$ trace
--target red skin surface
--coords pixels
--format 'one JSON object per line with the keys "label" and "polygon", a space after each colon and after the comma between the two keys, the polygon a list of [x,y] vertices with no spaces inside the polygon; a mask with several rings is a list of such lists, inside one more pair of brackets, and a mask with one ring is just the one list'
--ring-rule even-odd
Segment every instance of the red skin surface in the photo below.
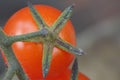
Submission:
{"label": "red skin surface", "polygon": [[[30,79],[33,80],[41,80],[42,78],[42,54],[43,52],[42,43],[28,42],[17,42],[13,44],[12,47],[17,58],[20,63]],[[28,7],[26,8],[24,8],[18,11],[13,15],[10,18],[5,25],[4,30],[7,35],[11,36],[23,34],[34,32],[38,30],[38,29],[37,25],[30,12]],[[63,73],[69,66],[74,58],[74,55],[70,53],[64,51],[55,47],[52,56],[52,60],[49,73],[48,72],[48,76],[59,76],[59,74]],[[35,5],[35,7],[41,15],[48,26],[51,26],[58,17],[59,16],[61,12],[55,8],[49,6],[43,5]],[[62,39],[68,42],[74,46],[76,45],[76,40],[75,33],[73,27],[73,26],[70,20],[69,20],[65,25],[63,29],[61,31],[59,35]]]}

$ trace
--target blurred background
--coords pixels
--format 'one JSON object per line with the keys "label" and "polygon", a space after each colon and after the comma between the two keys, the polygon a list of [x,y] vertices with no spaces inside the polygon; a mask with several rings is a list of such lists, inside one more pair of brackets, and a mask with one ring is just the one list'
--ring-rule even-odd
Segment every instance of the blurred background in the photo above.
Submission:
{"label": "blurred background", "polygon": [[[83,49],[87,54],[83,56],[78,57],[79,59],[79,70],[85,74],[92,80],[120,80],[120,36],[120,0],[32,0],[30,1],[34,4],[45,4],[50,5],[59,9],[62,10],[70,5],[74,3],[75,5],[75,7],[73,15],[71,19],[75,28],[77,39],[77,46]],[[4,25],[7,20],[13,13],[22,8],[26,6],[25,0],[0,0],[0,26],[4,26]],[[0,53],[0,73],[1,75],[4,70],[4,64]]]}

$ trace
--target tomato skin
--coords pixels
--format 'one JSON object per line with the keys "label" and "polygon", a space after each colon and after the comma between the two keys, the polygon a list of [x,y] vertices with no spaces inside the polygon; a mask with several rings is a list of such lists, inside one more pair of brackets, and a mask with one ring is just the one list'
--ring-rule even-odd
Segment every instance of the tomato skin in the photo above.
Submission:
{"label": "tomato skin", "polygon": [[[42,43],[28,42],[17,42],[13,44],[12,47],[17,58],[20,63],[27,74],[30,78],[32,80],[38,80],[42,78],[42,54],[43,52]],[[4,30],[7,35],[11,36],[23,34],[34,32],[38,30],[37,23],[36,25],[35,21],[32,16],[30,12],[28,7],[22,9],[17,12],[12,16],[10,18],[5,25]],[[55,47],[53,52],[51,66],[50,65],[50,70],[48,74],[48,76],[57,76],[68,68],[74,58],[74,55],[70,53],[64,51]],[[55,21],[57,19],[61,12],[58,10],[52,7],[44,5],[35,5],[35,7],[41,15],[48,26],[51,26]],[[60,37],[74,46],[76,45],[75,33],[71,21],[68,21],[65,25],[63,29],[61,31],[59,35]]]}

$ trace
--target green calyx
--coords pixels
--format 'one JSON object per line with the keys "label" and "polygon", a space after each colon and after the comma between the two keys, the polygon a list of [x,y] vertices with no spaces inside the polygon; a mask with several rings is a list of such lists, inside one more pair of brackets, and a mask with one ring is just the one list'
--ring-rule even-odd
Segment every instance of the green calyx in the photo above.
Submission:
{"label": "green calyx", "polygon": [[[22,80],[29,80],[28,76],[25,73],[15,56],[11,47],[11,45],[15,42],[19,41],[30,42],[39,42],[43,43],[43,52],[42,65],[43,77],[46,78],[47,74],[48,74],[51,61],[53,48],[56,47],[57,47],[66,51],[72,53],[76,55],[82,55],[84,54],[82,50],[72,46],[72,45],[65,41],[61,39],[58,35],[61,30],[64,26],[67,21],[68,21],[71,16],[73,7],[74,7],[73,5],[68,7],[69,8],[66,8],[63,12],[58,18],[55,22],[51,27],[48,27],[44,21],[41,16],[29,1],[28,2],[28,6],[33,17],[36,22],[36,23],[38,26],[38,31],[26,34],[14,36],[7,36],[1,28],[0,29],[0,37],[3,37],[0,40],[0,47],[4,52],[5,55],[9,62],[7,63],[9,63],[7,72],[6,72],[4,77],[2,78],[0,78],[0,80],[11,80],[13,77],[15,73],[16,73],[19,79]],[[76,72],[74,76],[76,77],[77,73]],[[77,80],[77,78],[75,79]],[[74,78],[73,80],[75,80]]]}

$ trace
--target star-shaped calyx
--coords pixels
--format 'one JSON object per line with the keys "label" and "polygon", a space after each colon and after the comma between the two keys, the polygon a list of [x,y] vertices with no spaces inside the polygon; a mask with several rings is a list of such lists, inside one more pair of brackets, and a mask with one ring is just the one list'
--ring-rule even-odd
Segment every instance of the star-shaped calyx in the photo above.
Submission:
{"label": "star-shaped calyx", "polygon": [[[0,80],[10,80],[12,79],[14,74],[16,73],[20,80],[29,80],[27,76],[19,63],[14,54],[11,45],[15,42],[19,41],[30,42],[41,42],[43,45],[43,50],[42,67],[43,77],[46,78],[46,76],[48,73],[52,57],[53,48],[56,47],[66,51],[70,53],[72,53],[76,55],[82,55],[85,53],[82,50],[72,46],[72,45],[65,41],[59,37],[59,34],[61,30],[64,26],[65,24],[69,19],[71,17],[74,5],[72,5],[65,9],[62,13],[54,23],[51,27],[48,27],[48,26],[42,18],[41,16],[31,3],[28,1],[27,3],[31,13],[38,26],[38,31],[26,34],[14,36],[8,36],[4,33],[2,29],[0,27],[0,37],[3,37],[0,40],[0,48],[3,50],[6,57],[8,61],[9,65],[8,64],[8,69],[5,76]],[[75,74],[74,77],[77,73],[77,68]],[[74,60],[76,61],[76,59]],[[74,63],[76,64],[76,62]],[[74,68],[73,70],[75,70]]]}

